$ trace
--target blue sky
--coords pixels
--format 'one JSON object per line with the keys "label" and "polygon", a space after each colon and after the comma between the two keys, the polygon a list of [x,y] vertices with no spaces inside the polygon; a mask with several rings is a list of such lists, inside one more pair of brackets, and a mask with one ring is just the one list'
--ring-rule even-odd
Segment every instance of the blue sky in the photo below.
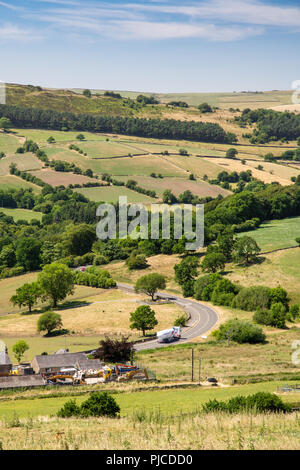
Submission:
{"label": "blue sky", "polygon": [[0,0],[0,81],[29,84],[53,87],[71,87],[166,92],[198,92],[289,89],[294,80],[300,80],[300,64],[298,43],[300,45],[300,0],[279,1],[275,0],[131,0],[119,0],[110,2],[91,0],[80,1],[74,0]]}

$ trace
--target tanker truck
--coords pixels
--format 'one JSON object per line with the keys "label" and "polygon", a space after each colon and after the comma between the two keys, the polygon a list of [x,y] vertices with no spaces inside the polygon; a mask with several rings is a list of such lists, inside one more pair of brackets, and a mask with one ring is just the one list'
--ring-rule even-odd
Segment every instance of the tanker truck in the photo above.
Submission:
{"label": "tanker truck", "polygon": [[181,328],[179,327],[174,327],[176,326],[172,327],[172,328],[158,332],[157,333],[157,341],[160,343],[167,343],[178,340],[181,338]]}

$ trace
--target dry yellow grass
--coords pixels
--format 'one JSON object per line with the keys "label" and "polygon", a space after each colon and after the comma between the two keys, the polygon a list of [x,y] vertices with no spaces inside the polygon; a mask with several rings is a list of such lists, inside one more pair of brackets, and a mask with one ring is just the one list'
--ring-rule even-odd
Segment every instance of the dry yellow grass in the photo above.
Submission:
{"label": "dry yellow grass", "polygon": [[[112,290],[103,294],[86,299],[90,302],[86,305],[58,311],[62,318],[63,327],[78,335],[96,335],[103,336],[106,334],[119,334],[129,335],[136,338],[140,336],[140,332],[130,330],[130,313],[143,303],[145,296],[130,293],[120,292],[116,295],[116,291]],[[1,337],[16,336],[23,337],[36,335],[36,326],[40,314],[25,315],[19,314],[15,314],[1,318],[0,327]],[[171,304],[153,305],[151,307],[155,312],[158,322],[158,326],[151,332],[155,332],[169,327],[182,312],[178,306]]]}
{"label": "dry yellow grass", "polygon": [[[271,183],[275,181],[279,182],[281,185],[286,186],[291,184],[290,176],[295,176],[299,175],[299,170],[290,168],[289,167],[277,164],[247,160],[245,164],[242,164],[241,160],[235,160],[224,158],[215,159],[207,157],[205,159],[216,164],[220,167],[220,171],[224,170],[228,172],[236,171],[239,173],[243,171],[251,170],[254,177],[266,183]],[[264,169],[259,171],[257,168],[258,165],[262,165]]]}
{"label": "dry yellow grass", "polygon": [[279,414],[261,414],[257,415],[241,414],[229,416],[224,414],[194,414],[169,418],[162,416],[158,418],[158,422],[149,418],[146,422],[140,422],[132,417],[117,419],[99,418],[79,419],[71,418],[67,419],[51,418],[27,419],[20,422],[16,421],[17,427],[13,427],[14,421],[2,421],[0,426],[1,436],[1,443],[4,450],[97,450],[223,450],[295,450],[300,448],[299,436],[300,432],[300,422],[298,412],[287,415]]}

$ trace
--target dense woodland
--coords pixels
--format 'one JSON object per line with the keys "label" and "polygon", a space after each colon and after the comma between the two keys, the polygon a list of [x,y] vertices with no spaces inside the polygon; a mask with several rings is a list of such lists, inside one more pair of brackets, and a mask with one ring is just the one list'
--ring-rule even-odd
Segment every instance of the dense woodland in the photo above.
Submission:
{"label": "dense woodland", "polygon": [[67,131],[68,130],[98,132],[104,132],[155,138],[162,138],[208,142],[231,143],[236,141],[236,136],[231,133],[226,133],[222,127],[217,124],[191,121],[187,122],[169,119],[139,119],[123,117],[102,116],[89,114],[83,114],[63,113],[51,110],[41,110],[33,108],[23,108],[14,106],[0,105],[0,118],[3,117],[9,118],[14,126],[20,128],[35,128]]}
{"label": "dense woodland", "polygon": [[243,127],[254,124],[257,124],[257,129],[255,129],[251,138],[251,142],[263,144],[272,141],[285,140],[296,140],[300,135],[300,115],[288,112],[278,112],[268,109],[261,109],[253,110],[246,108],[239,117],[235,117],[235,121]]}

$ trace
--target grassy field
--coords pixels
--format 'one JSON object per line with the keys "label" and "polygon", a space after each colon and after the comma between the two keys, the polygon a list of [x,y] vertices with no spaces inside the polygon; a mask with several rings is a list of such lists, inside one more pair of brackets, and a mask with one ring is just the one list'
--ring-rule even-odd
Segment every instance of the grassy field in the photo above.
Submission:
{"label": "grassy field", "polygon": [[33,154],[29,153],[24,153],[26,154],[10,155],[0,160],[0,175],[9,175],[9,167],[12,163],[16,164],[19,170],[24,171],[39,170],[43,166],[41,161],[38,160]]}
{"label": "grassy field", "polygon": [[262,224],[257,230],[246,233],[243,233],[239,236],[250,236],[256,240],[263,253],[264,252],[286,248],[298,246],[295,239],[300,236],[300,217],[294,217],[290,218],[281,220],[275,220]]}
{"label": "grassy field", "polygon": [[20,189],[22,188],[27,189],[31,188],[32,189],[34,193],[38,193],[42,190],[41,189],[40,187],[36,185],[26,181],[16,176],[12,175],[7,175],[5,176],[0,176],[0,188],[3,189]]}
{"label": "grassy field", "polygon": [[0,152],[4,152],[6,155],[10,154],[15,153],[16,149],[20,146],[19,139],[14,135],[6,133],[2,131],[0,133]]}
{"label": "grassy field", "polygon": [[92,201],[99,202],[105,201],[114,203],[118,201],[120,196],[126,196],[128,199],[128,203],[142,203],[149,204],[158,202],[158,200],[150,197],[146,195],[138,193],[129,189],[125,187],[119,186],[108,186],[110,187],[89,188],[85,188],[75,189],[75,191],[80,193]]}
{"label": "grassy field", "polygon": [[37,219],[37,220],[41,221],[43,214],[39,212],[35,212],[30,210],[22,209],[13,209],[1,208],[0,206],[0,212],[13,217],[15,221],[21,220],[25,220],[29,222],[33,219]]}
{"label": "grassy field", "polygon": [[[226,400],[230,398],[241,394],[246,395],[262,391],[274,393],[285,382],[279,381],[261,383],[259,384],[250,384],[231,387],[222,387],[213,389],[210,387],[196,387],[183,389],[147,391],[141,391],[135,392],[132,390],[128,393],[117,393],[115,397],[121,409],[121,417],[132,417],[139,413],[145,413],[153,412],[157,414],[173,416],[178,416],[183,413],[199,413],[202,405],[210,399],[215,399]],[[20,417],[54,416],[71,394],[78,395],[78,389],[74,392],[73,390],[67,389],[64,394],[65,396],[59,397],[59,392],[55,398],[46,398],[50,391],[37,391],[33,390],[27,399],[22,399],[19,393],[15,395],[19,398],[16,400],[3,396],[0,400],[0,419],[5,419],[6,416],[12,416],[14,412]],[[86,399],[89,394],[80,389],[81,395],[76,398],[77,403],[80,403]],[[299,396],[295,395],[283,395],[284,401],[292,401],[299,400]],[[110,389],[114,384],[93,386],[93,390],[97,389],[100,390]]]}
{"label": "grassy field", "polygon": [[[106,300],[102,300],[101,294],[91,301],[89,298],[82,299],[82,305],[86,301],[86,305],[71,306],[71,308],[59,309],[59,313],[62,317],[63,327],[67,329],[73,334],[80,336],[97,335],[102,338],[105,335],[128,335],[132,338],[137,339],[141,338],[141,332],[130,330],[130,313],[136,310],[137,307],[143,303],[144,297],[139,295],[123,293],[122,298],[115,299],[114,291],[112,291],[112,298],[108,297]],[[28,337],[37,335],[37,322],[40,316],[40,312],[34,312],[31,314],[22,314],[18,313],[0,317],[0,333],[1,337]],[[171,304],[155,305],[151,307],[155,312],[158,324],[151,333],[165,329],[172,325],[177,317],[182,314],[182,310],[178,307],[170,303]]]}
{"label": "grassy field", "polygon": [[95,180],[86,176],[74,174],[70,172],[59,172],[47,169],[42,170],[33,172],[35,176],[40,179],[46,183],[55,186],[61,186],[59,185],[67,186],[70,184],[79,184],[81,185],[85,183],[91,182],[95,182]]}
{"label": "grassy field", "polygon": [[49,418],[24,419],[19,422],[15,417],[4,418],[0,428],[2,432],[1,441],[3,450],[114,450],[118,451],[139,450],[165,450],[176,451],[187,450],[299,450],[299,421],[298,412],[287,415],[277,414],[251,415],[247,414],[229,415],[213,414],[203,415],[196,413],[185,416],[171,417],[165,417],[160,414],[152,414],[143,419],[144,413],[135,416],[117,420],[106,418],[99,418],[81,420],[74,418],[69,419]]}
{"label": "grassy field", "polygon": [[[139,177],[134,177],[140,187],[151,190],[155,190],[158,196],[162,197],[163,193],[166,189],[170,189],[177,196],[187,190],[191,191],[195,195],[201,197],[208,196],[212,197],[216,197],[220,194],[224,196],[224,197],[232,193],[231,192],[223,189],[221,187],[208,184],[207,182],[199,180],[193,181],[187,179],[172,177],[174,178],[155,178],[151,177],[137,176]],[[129,178],[127,177],[120,177],[120,180],[127,182]]]}

